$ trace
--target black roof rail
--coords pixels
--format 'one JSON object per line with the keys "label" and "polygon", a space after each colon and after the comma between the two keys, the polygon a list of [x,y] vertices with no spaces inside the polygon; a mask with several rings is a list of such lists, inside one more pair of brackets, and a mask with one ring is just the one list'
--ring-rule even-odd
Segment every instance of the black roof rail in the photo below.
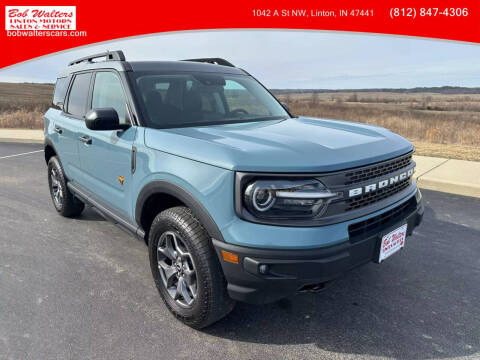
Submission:
{"label": "black roof rail", "polygon": [[226,60],[221,58],[200,58],[196,59],[189,59],[182,60],[180,61],[184,61],[201,62],[219,65],[227,66],[231,67],[235,67],[233,64]]}
{"label": "black roof rail", "polygon": [[125,61],[125,57],[122,51],[120,50],[116,50],[118,51],[107,51],[103,53],[100,53],[81,58],[75,60],[69,63],[68,66],[70,66],[84,62],[93,62],[92,60],[97,58],[106,57],[105,61],[111,61],[109,60],[120,61]]}

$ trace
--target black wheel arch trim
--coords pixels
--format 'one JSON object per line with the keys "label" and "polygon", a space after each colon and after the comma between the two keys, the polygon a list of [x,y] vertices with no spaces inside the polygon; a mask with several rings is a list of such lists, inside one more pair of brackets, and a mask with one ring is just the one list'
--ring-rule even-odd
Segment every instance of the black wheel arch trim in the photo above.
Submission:
{"label": "black wheel arch trim", "polygon": [[163,180],[155,180],[144,186],[140,192],[136,202],[135,215],[136,223],[141,226],[142,209],[146,201],[151,195],[158,194],[166,194],[175,197],[191,209],[193,213],[200,221],[212,238],[224,242],[223,237],[217,225],[209,213],[199,201],[191,194],[186,190],[179,186],[171,182]]}
{"label": "black wheel arch trim", "polygon": [[51,140],[46,138],[44,141],[44,154],[45,152],[47,147],[49,146],[54,149],[55,155],[56,153],[58,157],[58,153],[55,146]]}

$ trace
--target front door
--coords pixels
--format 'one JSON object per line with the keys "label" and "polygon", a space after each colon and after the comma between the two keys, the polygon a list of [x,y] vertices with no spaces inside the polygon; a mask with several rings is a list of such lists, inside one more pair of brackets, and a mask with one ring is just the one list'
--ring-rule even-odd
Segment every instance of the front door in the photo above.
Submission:
{"label": "front door", "polygon": [[[80,184],[88,190],[99,200],[127,219],[132,217],[131,194],[132,164],[132,150],[136,135],[136,127],[132,126],[126,130],[104,131],[94,131],[87,128],[84,122],[80,130],[79,145],[79,151],[82,174]],[[130,117],[124,90],[119,76],[114,71],[99,71],[94,74],[91,104],[91,109],[113,107],[117,112],[121,123],[130,123]]]}

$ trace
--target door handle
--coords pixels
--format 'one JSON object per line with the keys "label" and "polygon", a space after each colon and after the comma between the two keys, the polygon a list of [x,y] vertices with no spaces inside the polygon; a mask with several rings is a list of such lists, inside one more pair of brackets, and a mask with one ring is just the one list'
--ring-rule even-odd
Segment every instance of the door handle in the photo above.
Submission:
{"label": "door handle", "polygon": [[92,144],[92,139],[86,136],[81,136],[80,135],[79,140],[85,144],[89,145]]}
{"label": "door handle", "polygon": [[64,131],[60,128],[56,126],[55,128],[54,126],[54,131],[59,134],[62,134],[63,132]]}

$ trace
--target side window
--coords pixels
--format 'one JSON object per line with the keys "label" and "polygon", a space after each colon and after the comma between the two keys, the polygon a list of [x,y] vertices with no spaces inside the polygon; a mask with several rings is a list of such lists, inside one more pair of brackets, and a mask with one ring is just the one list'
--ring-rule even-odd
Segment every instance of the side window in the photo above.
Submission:
{"label": "side window", "polygon": [[91,73],[83,73],[75,76],[70,92],[69,97],[67,109],[68,113],[78,117],[84,117],[86,109],[90,83]]}
{"label": "side window", "polygon": [[97,72],[95,78],[92,100],[92,109],[109,107],[113,108],[117,111],[121,125],[129,122],[127,115],[127,108],[126,99],[120,79],[114,72]]}
{"label": "side window", "polygon": [[64,103],[67,90],[69,82],[69,77],[63,77],[57,79],[54,91],[53,99],[53,103],[55,106],[59,106],[59,105]]}
{"label": "side window", "polygon": [[226,80],[226,84],[224,88],[224,93],[229,109],[231,112],[239,109],[244,110],[251,114],[259,116],[271,116],[269,109],[262,103],[253,95],[244,86],[237,82],[232,80]]}

